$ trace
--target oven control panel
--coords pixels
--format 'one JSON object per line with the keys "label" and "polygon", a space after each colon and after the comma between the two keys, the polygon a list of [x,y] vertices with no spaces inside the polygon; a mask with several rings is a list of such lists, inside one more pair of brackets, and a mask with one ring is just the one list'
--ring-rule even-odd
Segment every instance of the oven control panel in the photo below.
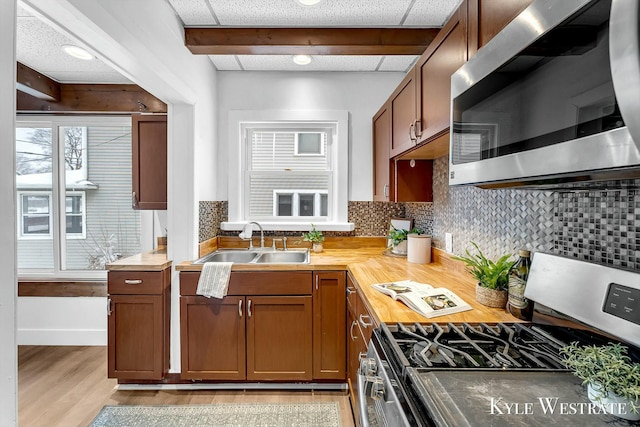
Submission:
{"label": "oven control panel", "polygon": [[607,293],[603,310],[605,312],[620,318],[627,320],[636,324],[640,324],[640,310],[638,304],[640,301],[640,290],[615,283],[610,283]]}

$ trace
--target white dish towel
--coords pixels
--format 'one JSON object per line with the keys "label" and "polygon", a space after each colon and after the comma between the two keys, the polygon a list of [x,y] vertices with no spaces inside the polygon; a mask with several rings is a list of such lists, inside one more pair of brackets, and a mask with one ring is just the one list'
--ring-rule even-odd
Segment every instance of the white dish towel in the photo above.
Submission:
{"label": "white dish towel", "polygon": [[203,266],[198,283],[196,294],[210,298],[211,297],[222,299],[227,295],[228,286],[231,272],[232,262],[205,262]]}

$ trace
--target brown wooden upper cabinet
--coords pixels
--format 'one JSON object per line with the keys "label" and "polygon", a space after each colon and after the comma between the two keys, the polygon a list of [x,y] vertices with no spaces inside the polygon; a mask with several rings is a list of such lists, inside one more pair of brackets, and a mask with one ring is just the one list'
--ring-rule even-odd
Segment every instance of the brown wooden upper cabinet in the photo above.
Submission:
{"label": "brown wooden upper cabinet", "polygon": [[394,157],[414,147],[417,140],[416,132],[415,131],[417,122],[416,105],[416,82],[415,67],[411,70],[392,94],[389,101],[391,110],[391,142],[389,152],[389,157]]}
{"label": "brown wooden upper cabinet", "polygon": [[471,57],[483,46],[497,34],[524,9],[531,4],[533,0],[468,0],[468,56]]}
{"label": "brown wooden upper cabinet", "polygon": [[467,61],[467,13],[466,2],[463,2],[459,8],[451,17],[443,27],[416,64],[416,81],[417,115],[420,128],[419,133],[418,143],[433,141],[441,147],[430,147],[431,157],[440,157],[447,154],[449,150],[449,138],[436,138],[449,132],[450,110],[451,75]]}
{"label": "brown wooden upper cabinet", "polygon": [[[394,167],[391,165],[391,177],[387,180],[381,159],[385,150],[383,138],[386,115],[391,117],[391,130],[388,145],[389,158],[398,159],[434,159],[447,155],[449,150],[449,136],[451,75],[524,9],[530,4],[533,0],[464,0],[418,60],[416,64],[390,96],[385,105],[374,117],[374,200],[402,201],[400,196],[394,197],[393,192],[385,199],[383,185],[401,187],[401,183],[394,183]],[[400,173],[396,167],[396,180],[400,180]]]}
{"label": "brown wooden upper cabinet", "polygon": [[132,188],[132,204],[134,209],[147,210],[167,210],[167,115],[148,115],[134,114],[132,118]]}
{"label": "brown wooden upper cabinet", "polygon": [[372,130],[373,138],[373,170],[374,174],[373,179],[373,201],[390,201],[390,196],[393,186],[389,179],[393,176],[390,172],[392,162],[390,162],[391,124],[391,112],[390,103],[386,102],[380,109],[373,118],[373,126]]}

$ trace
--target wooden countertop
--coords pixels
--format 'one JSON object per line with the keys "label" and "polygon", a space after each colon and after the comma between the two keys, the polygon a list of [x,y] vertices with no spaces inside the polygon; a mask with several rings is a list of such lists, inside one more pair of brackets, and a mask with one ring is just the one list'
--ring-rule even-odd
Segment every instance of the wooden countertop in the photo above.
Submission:
{"label": "wooden countertop", "polygon": [[109,264],[106,267],[107,270],[142,271],[161,271],[171,266],[172,262],[167,259],[166,251],[162,250],[157,250],[138,254],[124,258]]}
{"label": "wooden countertop", "polygon": [[[275,271],[300,270],[312,271],[346,270],[350,272],[360,293],[376,324],[392,322],[417,322],[424,323],[437,322],[441,323],[452,322],[515,322],[520,321],[503,309],[490,308],[477,303],[475,297],[475,281],[468,274],[457,271],[447,263],[415,264],[407,262],[406,258],[385,256],[382,247],[354,249],[326,249],[321,253],[311,253],[310,264],[277,265],[233,264],[232,271],[244,271],[271,270]],[[372,284],[399,280],[410,280],[450,289],[472,306],[472,310],[445,316],[441,316],[429,319],[419,315],[402,303],[393,300],[389,297],[371,288]],[[184,262],[175,267],[180,271],[200,271],[203,266]]]}

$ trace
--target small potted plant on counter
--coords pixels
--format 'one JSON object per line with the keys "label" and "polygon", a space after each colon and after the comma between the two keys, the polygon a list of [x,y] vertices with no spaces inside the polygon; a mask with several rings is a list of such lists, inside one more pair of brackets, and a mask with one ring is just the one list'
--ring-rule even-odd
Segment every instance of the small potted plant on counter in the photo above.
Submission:
{"label": "small potted plant on counter", "polygon": [[308,232],[302,234],[302,241],[311,242],[312,244],[312,250],[315,252],[323,252],[323,242],[325,239],[321,231],[316,230],[315,225],[311,223],[312,229]]}
{"label": "small potted plant on counter", "polygon": [[508,284],[509,272],[514,263],[511,259],[512,255],[508,254],[502,256],[495,262],[485,257],[476,243],[471,242],[477,253],[472,255],[467,248],[465,256],[455,256],[451,258],[464,262],[467,266],[467,270],[478,282],[476,289],[476,298],[478,302],[489,307],[505,308],[508,296]]}
{"label": "small potted plant on counter", "polygon": [[390,244],[392,248],[391,252],[395,254],[402,255],[407,255],[407,239],[409,234],[421,234],[420,230],[413,228],[412,230],[400,229],[396,229],[392,224],[388,237]]}
{"label": "small potted plant on counter", "polygon": [[588,397],[593,404],[601,405],[606,412],[621,418],[634,421],[640,420],[640,365],[632,363],[627,353],[628,349],[623,345],[610,343],[605,346],[580,346],[575,342],[568,346],[563,347],[560,351],[563,356],[565,365],[578,377],[583,380],[583,384],[587,384]]}

